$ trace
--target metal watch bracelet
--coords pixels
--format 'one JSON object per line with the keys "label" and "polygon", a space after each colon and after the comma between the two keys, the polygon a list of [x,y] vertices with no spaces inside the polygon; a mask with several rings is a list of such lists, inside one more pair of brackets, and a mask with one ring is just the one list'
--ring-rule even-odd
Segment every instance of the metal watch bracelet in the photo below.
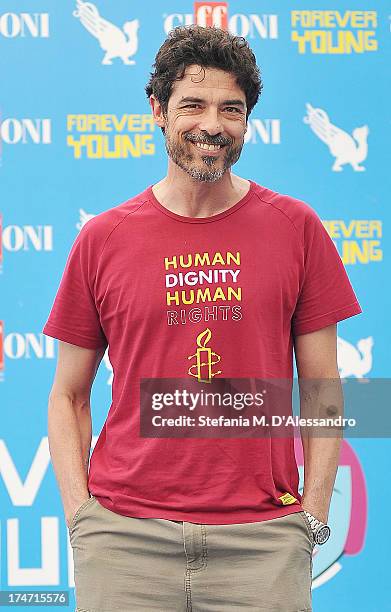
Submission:
{"label": "metal watch bracelet", "polygon": [[320,521],[313,516],[308,511],[304,510],[306,516],[310,525],[311,530],[313,534],[314,540],[316,544],[321,545],[325,543],[329,539],[331,531],[330,526]]}

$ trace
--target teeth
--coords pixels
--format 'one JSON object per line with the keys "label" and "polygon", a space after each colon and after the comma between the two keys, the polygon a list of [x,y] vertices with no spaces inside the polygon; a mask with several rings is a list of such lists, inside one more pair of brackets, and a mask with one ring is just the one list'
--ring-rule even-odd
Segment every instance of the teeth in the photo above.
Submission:
{"label": "teeth", "polygon": [[213,145],[202,143],[195,143],[197,147],[202,149],[209,150],[213,151],[218,150],[221,148],[221,145]]}

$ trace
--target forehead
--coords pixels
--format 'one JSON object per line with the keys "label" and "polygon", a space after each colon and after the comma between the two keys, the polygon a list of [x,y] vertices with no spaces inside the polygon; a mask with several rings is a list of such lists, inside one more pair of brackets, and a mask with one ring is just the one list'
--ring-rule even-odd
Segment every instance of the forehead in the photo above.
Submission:
{"label": "forehead", "polygon": [[184,75],[182,79],[174,82],[170,99],[177,101],[183,96],[187,96],[192,95],[202,97],[213,98],[226,97],[227,93],[234,94],[236,98],[241,98],[245,103],[245,94],[237,84],[235,75],[217,68],[208,67],[204,68],[197,65],[186,66]]}

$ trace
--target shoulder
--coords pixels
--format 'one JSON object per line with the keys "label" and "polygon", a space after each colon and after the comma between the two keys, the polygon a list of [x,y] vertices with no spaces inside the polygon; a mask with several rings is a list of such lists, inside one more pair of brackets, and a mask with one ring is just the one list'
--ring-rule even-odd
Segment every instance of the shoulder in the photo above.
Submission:
{"label": "shoulder", "polygon": [[82,242],[86,242],[92,244],[96,247],[103,246],[106,241],[115,229],[127,218],[141,209],[147,200],[146,191],[144,191],[128,199],[115,206],[93,216],[84,223],[79,233],[78,239]]}
{"label": "shoulder", "polygon": [[271,206],[277,211],[286,216],[292,220],[297,222],[304,221],[309,218],[317,217],[318,216],[315,210],[306,202],[300,199],[287,194],[283,194],[261,185],[255,183],[255,193],[260,200]]}
{"label": "shoulder", "polygon": [[254,183],[255,186],[254,191],[260,202],[270,206],[273,211],[282,218],[284,218],[289,221],[302,238],[304,231],[310,226],[322,224],[319,216],[315,209],[306,202],[300,199],[287,194],[283,194],[261,185]]}

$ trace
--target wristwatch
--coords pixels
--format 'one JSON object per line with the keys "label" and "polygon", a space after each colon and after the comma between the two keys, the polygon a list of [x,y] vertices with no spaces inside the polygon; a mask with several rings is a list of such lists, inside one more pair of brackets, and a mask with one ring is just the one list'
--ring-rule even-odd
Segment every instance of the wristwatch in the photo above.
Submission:
{"label": "wristwatch", "polygon": [[330,526],[320,521],[308,512],[304,510],[304,512],[309,522],[312,533],[314,538],[315,544],[322,545],[329,539],[331,531]]}

